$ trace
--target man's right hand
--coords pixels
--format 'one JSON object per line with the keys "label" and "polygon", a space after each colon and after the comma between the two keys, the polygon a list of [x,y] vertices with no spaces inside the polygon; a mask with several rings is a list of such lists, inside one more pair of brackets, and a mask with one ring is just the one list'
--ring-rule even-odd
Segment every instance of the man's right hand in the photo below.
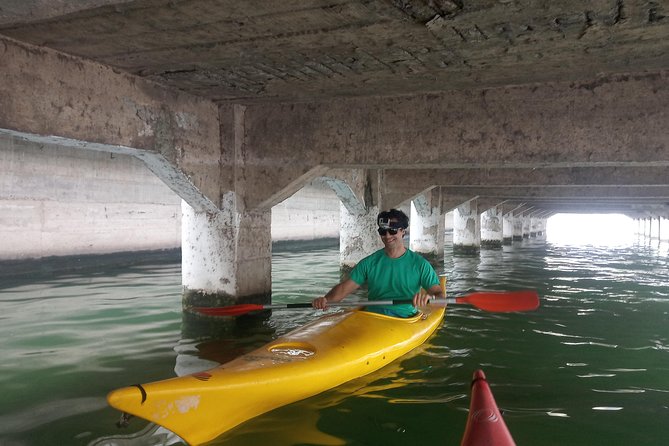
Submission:
{"label": "man's right hand", "polygon": [[328,308],[328,300],[324,297],[320,297],[313,300],[312,303],[313,308],[317,309],[324,310]]}

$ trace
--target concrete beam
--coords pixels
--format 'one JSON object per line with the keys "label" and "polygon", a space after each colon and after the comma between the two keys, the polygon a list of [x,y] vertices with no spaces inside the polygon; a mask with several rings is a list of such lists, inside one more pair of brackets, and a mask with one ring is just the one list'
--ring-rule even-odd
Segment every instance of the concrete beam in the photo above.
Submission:
{"label": "concrete beam", "polygon": [[607,199],[651,199],[662,200],[669,199],[669,186],[640,186],[636,187],[622,186],[587,186],[527,187],[505,187],[452,186],[448,187],[442,187],[442,191],[448,195],[475,195],[481,197],[515,200],[516,201],[535,198],[570,198],[576,200]]}
{"label": "concrete beam", "polygon": [[178,193],[185,193],[185,197],[196,208],[211,210],[220,207],[222,186],[220,129],[218,108],[211,102],[176,91],[172,91],[158,85],[93,62],[40,47],[36,47],[0,36],[0,71],[4,74],[0,85],[0,132],[39,143],[44,142],[91,150],[99,150],[133,155],[143,160],[152,171],[162,178]]}
{"label": "concrete beam", "polygon": [[442,192],[442,197],[441,208],[442,212],[446,213],[453,210],[459,206],[464,204],[478,197],[474,195],[465,194],[463,195],[446,195]]}
{"label": "concrete beam", "polygon": [[[411,97],[350,99],[318,103],[245,105],[244,131],[238,133],[242,139],[244,176],[251,181],[246,189],[248,207],[268,207],[274,201],[267,188],[296,188],[300,182],[312,179],[315,170],[322,166],[333,168],[433,169],[429,171],[411,173],[386,171],[383,176],[385,201],[398,204],[425,192],[442,181],[448,182],[436,168],[457,169],[485,169],[512,168],[509,172],[497,171],[487,180],[482,172],[478,184],[491,180],[511,184],[515,181],[570,185],[572,177],[583,183],[591,181],[611,182],[611,168],[636,168],[636,171],[618,172],[624,182],[666,184],[659,170],[669,166],[669,135],[664,131],[667,121],[665,104],[669,102],[669,73],[610,77],[595,83],[558,83],[452,92]],[[645,179],[639,171],[641,167],[651,169],[651,180]],[[521,180],[527,169],[544,169]],[[610,169],[593,175],[592,166]]]}
{"label": "concrete beam", "polygon": [[[517,168],[453,169],[448,168],[438,169],[386,169],[383,174],[388,194],[398,193],[415,194],[434,186],[520,186],[543,185],[547,186],[568,185],[608,185],[612,186],[625,185],[669,185],[669,177],[666,167],[635,167],[628,166],[624,167],[585,167],[557,168]],[[411,178],[410,183],[406,178]]]}
{"label": "concrete beam", "polygon": [[[636,212],[646,212],[647,210],[664,209],[669,209],[669,200],[665,200],[664,203],[659,203],[655,200],[649,202],[645,200],[635,199],[607,199],[603,198],[583,200],[579,199],[571,199],[546,198],[529,201],[527,204],[532,206],[532,210],[554,213],[582,213],[586,214],[599,213],[615,213],[632,214]],[[514,211],[514,216],[519,212]]]}
{"label": "concrete beam", "polygon": [[669,166],[669,134],[665,131],[667,119],[666,105],[669,101],[669,73],[611,77],[595,83],[556,83],[465,91],[408,97],[338,100],[325,103],[250,105],[247,112],[248,145],[254,152],[254,159],[273,165],[291,160],[300,165],[312,166],[323,164],[333,167],[424,168],[482,168],[513,167],[518,168],[611,166]]}
{"label": "concrete beam", "polygon": [[342,204],[351,215],[364,215],[368,210],[368,208],[379,205],[380,194],[379,187],[378,171],[374,170],[370,171],[363,169],[329,169],[322,175],[318,177],[315,181],[326,185],[332,189],[340,200]]}
{"label": "concrete beam", "polygon": [[493,198],[488,198],[483,196],[479,196],[477,200],[478,212],[480,214],[490,209],[498,206],[503,204],[505,200],[501,199],[492,197]]}

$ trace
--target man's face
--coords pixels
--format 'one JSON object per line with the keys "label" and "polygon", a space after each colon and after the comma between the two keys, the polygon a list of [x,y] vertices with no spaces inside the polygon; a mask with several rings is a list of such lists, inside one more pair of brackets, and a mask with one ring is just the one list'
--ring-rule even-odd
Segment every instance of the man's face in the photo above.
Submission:
{"label": "man's face", "polygon": [[403,243],[402,240],[406,229],[401,228],[399,224],[396,220],[392,219],[380,225],[378,231],[380,235],[385,246],[391,246],[397,243]]}

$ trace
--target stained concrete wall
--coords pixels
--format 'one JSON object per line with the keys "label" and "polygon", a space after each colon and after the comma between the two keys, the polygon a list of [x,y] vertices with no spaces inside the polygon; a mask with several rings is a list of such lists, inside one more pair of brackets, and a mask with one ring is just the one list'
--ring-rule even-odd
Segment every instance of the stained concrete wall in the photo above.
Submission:
{"label": "stained concrete wall", "polygon": [[339,238],[340,222],[340,201],[330,187],[316,183],[308,185],[287,199],[272,208],[272,239],[276,241],[297,240],[312,240],[324,238]]}
{"label": "stained concrete wall", "polygon": [[[37,259],[42,257],[174,249],[181,247],[181,199],[137,159],[131,156],[75,149],[52,145],[39,145],[0,134],[0,252],[0,260]],[[309,240],[339,237],[339,201],[333,191],[322,185],[309,185],[272,209],[272,240]]]}
{"label": "stained concrete wall", "polygon": [[38,145],[9,137],[0,137],[0,249],[0,260],[25,259],[67,255],[98,254],[126,251],[156,250],[178,248],[181,241],[181,200],[139,161],[133,157],[102,152],[86,151],[48,145]]}

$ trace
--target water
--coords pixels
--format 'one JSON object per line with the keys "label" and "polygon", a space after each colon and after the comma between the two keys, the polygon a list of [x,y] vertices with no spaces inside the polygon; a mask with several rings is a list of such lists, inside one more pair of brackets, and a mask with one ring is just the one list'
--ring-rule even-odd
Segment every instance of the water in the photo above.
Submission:
{"label": "water", "polygon": [[[531,313],[492,314],[466,306],[450,306],[444,327],[422,348],[370,376],[256,418],[218,438],[213,444],[238,445],[459,445],[469,405],[469,383],[473,370],[483,367],[518,445],[629,445],[664,445],[669,435],[669,275],[667,246],[638,243],[581,247],[535,239],[472,257],[453,257],[448,245],[444,261],[434,264],[438,272],[448,274],[448,292],[453,295],[476,289],[537,289],[542,297],[542,308]],[[2,357],[0,365],[0,445],[133,445],[182,444],[167,432],[134,418],[127,429],[117,430],[118,412],[107,407],[104,398],[109,390],[131,384],[156,380],[209,367],[242,354],[316,317],[313,311],[275,311],[270,317],[243,319],[232,325],[198,320],[181,314],[179,264],[158,264],[73,275],[41,276],[0,284]],[[275,302],[303,302],[323,293],[339,280],[337,247],[312,250],[297,247],[273,253],[273,288]]]}

